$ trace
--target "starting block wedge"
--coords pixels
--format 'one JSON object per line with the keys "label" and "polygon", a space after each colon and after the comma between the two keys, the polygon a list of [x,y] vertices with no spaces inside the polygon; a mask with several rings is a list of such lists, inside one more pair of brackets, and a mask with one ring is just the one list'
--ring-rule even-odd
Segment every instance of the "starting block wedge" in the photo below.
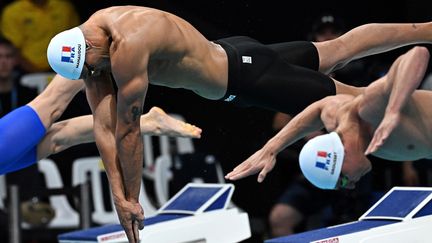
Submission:
{"label": "starting block wedge", "polygon": [[394,187],[380,199],[356,221],[343,224],[310,231],[283,237],[276,238],[265,241],[265,243],[351,243],[395,243],[418,242],[432,242],[432,188],[428,187]]}
{"label": "starting block wedge", "polygon": [[[249,238],[251,234],[249,220],[247,213],[241,212],[236,208],[228,208],[234,189],[234,184],[223,184],[189,183],[159,209],[156,215],[145,219],[145,225],[144,229],[140,231],[140,242],[165,243],[169,242],[176,243],[196,242],[219,243],[229,243],[238,242]],[[120,225],[115,224],[66,233],[59,235],[58,239],[60,243],[119,243],[128,242],[125,233]]]}

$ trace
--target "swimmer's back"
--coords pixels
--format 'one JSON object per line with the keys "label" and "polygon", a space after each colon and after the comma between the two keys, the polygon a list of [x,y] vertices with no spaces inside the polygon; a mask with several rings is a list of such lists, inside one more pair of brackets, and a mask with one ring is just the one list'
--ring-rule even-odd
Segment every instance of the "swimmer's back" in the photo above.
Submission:
{"label": "swimmer's back", "polygon": [[[179,17],[167,12],[152,8],[137,6],[116,6],[100,10],[93,14],[86,23],[95,23],[100,24],[114,39],[121,40],[126,39],[131,42],[134,37],[141,43],[157,43],[159,50],[163,45],[166,51],[186,50],[191,51],[208,44],[206,38],[188,22]],[[154,39],[154,41],[145,41],[149,39]],[[161,42],[156,42],[158,40]]]}
{"label": "swimmer's back", "polygon": [[[206,98],[215,99],[222,97],[225,93],[227,78],[227,59],[224,50],[206,39],[201,33],[185,20],[170,13],[151,8],[136,6],[119,6],[101,10],[92,15],[82,26],[97,26],[103,29],[106,35],[112,39],[112,44],[110,48],[111,64],[115,62],[122,63],[126,61],[133,63],[133,67],[121,68],[125,72],[132,73],[147,69],[150,83],[175,88],[185,88],[193,91]],[[123,51],[116,55],[116,50],[125,42]],[[145,56],[149,57],[148,65],[141,62]]]}

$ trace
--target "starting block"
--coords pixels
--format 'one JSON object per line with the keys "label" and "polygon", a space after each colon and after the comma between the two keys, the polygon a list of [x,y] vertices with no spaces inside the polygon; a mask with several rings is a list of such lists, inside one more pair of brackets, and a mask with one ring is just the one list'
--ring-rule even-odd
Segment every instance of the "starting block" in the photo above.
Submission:
{"label": "starting block", "polygon": [[432,188],[426,187],[394,187],[379,200],[356,221],[348,223],[315,230],[283,237],[276,238],[265,241],[265,243],[346,243],[389,243],[422,242],[431,242],[432,235],[431,231],[432,227]]}
{"label": "starting block", "polygon": [[[140,231],[140,242],[165,243],[169,242],[172,243],[200,242],[213,243],[228,243],[239,242],[251,236],[249,220],[247,213],[241,212],[236,208],[228,208],[234,189],[234,184],[221,184],[189,183],[157,211],[156,215],[145,219],[145,225],[144,229]],[[92,229],[71,232],[59,235],[58,239],[60,243],[119,243],[128,242],[126,235],[121,225],[117,224],[91,228]]]}

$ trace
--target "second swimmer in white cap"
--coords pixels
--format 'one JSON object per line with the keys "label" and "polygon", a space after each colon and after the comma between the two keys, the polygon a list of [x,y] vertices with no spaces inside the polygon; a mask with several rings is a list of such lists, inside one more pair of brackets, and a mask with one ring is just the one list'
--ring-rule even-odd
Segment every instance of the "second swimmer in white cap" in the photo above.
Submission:
{"label": "second swimmer in white cap", "polygon": [[391,67],[388,74],[363,89],[359,89],[360,93],[356,96],[341,94],[330,96],[312,104],[295,117],[275,136],[268,141],[263,147],[228,174],[225,179],[236,180],[259,172],[258,181],[263,181],[265,177],[274,167],[277,154],[298,140],[307,136],[312,132],[325,128],[330,133],[312,138],[305,144],[300,153],[299,158],[300,167],[306,179],[318,188],[325,189],[354,188],[355,183],[363,176],[371,170],[371,163],[366,156],[370,154],[386,160],[397,161],[410,161],[425,158],[432,158],[432,126],[430,122],[430,114],[432,114],[432,107],[424,105],[426,101],[432,97],[432,91],[415,90],[423,79],[428,66],[429,52],[426,47],[414,47],[395,61]]}

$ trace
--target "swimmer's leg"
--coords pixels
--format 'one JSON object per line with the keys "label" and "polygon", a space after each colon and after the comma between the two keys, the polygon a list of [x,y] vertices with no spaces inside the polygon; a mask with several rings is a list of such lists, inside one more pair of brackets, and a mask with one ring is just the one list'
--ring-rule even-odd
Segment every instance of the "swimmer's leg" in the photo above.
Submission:
{"label": "swimmer's leg", "polygon": [[[94,142],[93,125],[93,115],[86,115],[54,123],[47,132],[46,135],[38,145],[37,154],[38,159],[42,159],[52,154],[60,152],[72,146],[84,143]],[[175,137],[186,137],[199,138],[201,134],[201,129],[195,126],[172,117],[167,114],[161,109],[157,107],[152,107],[149,112],[141,116],[140,125],[142,134],[153,135],[163,135]]]}
{"label": "swimmer's leg", "polygon": [[45,128],[38,115],[30,106],[23,106],[9,113],[0,120],[0,175],[10,171],[14,171],[32,164],[36,162],[36,146],[45,134]]}
{"label": "swimmer's leg", "polygon": [[66,79],[60,76],[61,75],[56,75],[54,78],[42,93],[39,95],[28,104],[31,107],[35,110],[43,124],[46,130],[61,116],[66,108],[73,98],[84,86],[84,82],[81,80],[72,80]]}
{"label": "swimmer's leg", "polygon": [[72,146],[85,143],[94,142],[93,127],[93,115],[86,115],[69,119],[54,123],[49,129],[46,134],[40,142],[37,147],[37,159],[39,160],[47,157],[52,154],[58,153]]}
{"label": "swimmer's leg", "polygon": [[84,84],[82,80],[69,80],[57,75],[56,75],[46,89],[32,101],[27,105],[19,108],[11,112],[0,120],[0,174],[20,169],[29,166],[37,161],[37,145],[44,136],[46,131],[55,120],[59,118],[77,92],[83,88]]}
{"label": "swimmer's leg", "polygon": [[318,42],[314,43],[317,48],[319,55],[319,70],[324,73],[330,73],[335,69],[339,69],[351,61],[357,59],[395,49],[400,47],[418,43],[432,43],[432,22],[424,23],[404,23],[400,24],[394,23],[377,23],[361,25],[351,30],[339,37],[328,41]]}

